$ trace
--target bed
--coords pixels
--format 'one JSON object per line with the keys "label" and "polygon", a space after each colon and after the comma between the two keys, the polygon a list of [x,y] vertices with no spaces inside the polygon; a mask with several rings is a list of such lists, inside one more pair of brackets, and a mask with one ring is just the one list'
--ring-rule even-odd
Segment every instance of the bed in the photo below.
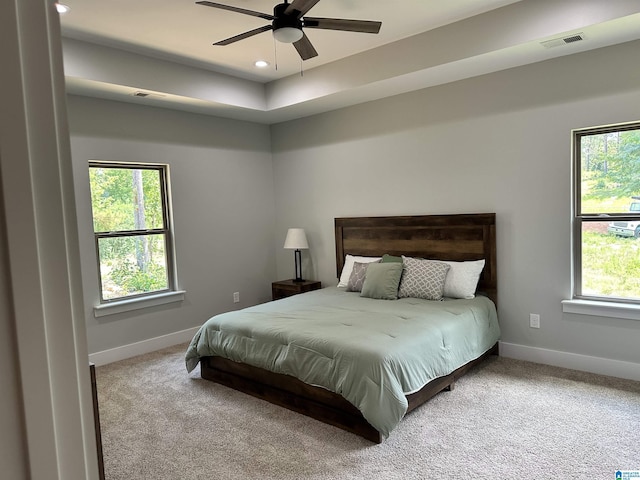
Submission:
{"label": "bed", "polygon": [[[238,311],[218,315],[207,321],[194,337],[186,353],[187,370],[191,371],[199,363],[203,377],[347,430],[377,443],[385,439],[405,415],[444,389],[452,389],[455,380],[488,355],[497,354],[499,331],[495,306],[497,301],[495,214],[485,214],[335,218],[336,264],[338,278],[344,273],[345,261],[363,257],[401,256],[468,264],[485,261],[474,298],[434,301],[411,297],[394,300],[379,300],[340,288],[334,286]],[[420,363],[400,363],[395,360],[402,354]],[[369,268],[368,272],[398,270],[387,266]],[[402,341],[412,344],[413,351]],[[375,275],[369,273],[366,282]]]}

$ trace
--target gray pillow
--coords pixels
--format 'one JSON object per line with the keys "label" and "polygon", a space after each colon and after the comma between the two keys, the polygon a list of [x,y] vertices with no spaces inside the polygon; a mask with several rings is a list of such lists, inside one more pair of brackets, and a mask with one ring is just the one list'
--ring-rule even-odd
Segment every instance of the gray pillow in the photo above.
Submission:
{"label": "gray pillow", "polygon": [[444,285],[447,274],[450,268],[449,264],[442,262],[423,259],[418,259],[402,256],[404,268],[398,294],[398,298],[409,297],[420,298],[430,300],[441,300],[443,296]]}
{"label": "gray pillow", "polygon": [[[364,282],[368,266],[371,264],[367,263],[354,262],[353,267],[351,274],[347,283],[346,291],[355,292],[361,292]],[[377,263],[380,261],[372,262],[373,263]]]}
{"label": "gray pillow", "polygon": [[398,298],[398,288],[403,269],[402,263],[393,262],[391,263],[380,263],[370,264],[367,270],[361,293],[362,297],[377,299],[394,300]]}
{"label": "gray pillow", "polygon": [[402,257],[398,256],[394,256],[389,254],[384,254],[381,260],[382,263],[393,262],[403,263],[402,262]]}

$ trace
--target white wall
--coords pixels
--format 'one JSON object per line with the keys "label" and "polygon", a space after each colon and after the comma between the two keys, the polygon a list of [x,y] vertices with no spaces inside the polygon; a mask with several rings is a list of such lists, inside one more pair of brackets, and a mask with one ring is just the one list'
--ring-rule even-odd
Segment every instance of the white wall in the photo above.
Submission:
{"label": "white wall", "polygon": [[[80,241],[85,307],[90,352],[95,353],[199,326],[213,314],[271,300],[270,284],[275,278],[275,260],[273,252],[274,204],[273,175],[270,147],[270,134],[268,126],[70,95],[68,101]],[[109,160],[162,163],[170,165],[176,252],[179,287],[187,292],[184,302],[98,318],[94,317],[93,308],[99,301],[97,267],[92,230],[87,160]],[[241,303],[233,304],[232,292],[240,292]]]}
{"label": "white wall", "polygon": [[[526,66],[272,126],[277,221],[276,232],[285,232],[290,225],[306,228],[310,245],[304,275],[330,285],[336,282],[333,218],[343,216],[485,212],[497,212],[499,311],[503,342],[640,364],[640,325],[638,321],[563,314],[560,301],[571,295],[570,244],[571,160],[571,129],[640,119],[640,84],[638,80],[640,41]],[[286,251],[277,250],[279,277],[287,277],[292,260]],[[529,313],[540,313],[542,329],[536,330],[528,328]]]}

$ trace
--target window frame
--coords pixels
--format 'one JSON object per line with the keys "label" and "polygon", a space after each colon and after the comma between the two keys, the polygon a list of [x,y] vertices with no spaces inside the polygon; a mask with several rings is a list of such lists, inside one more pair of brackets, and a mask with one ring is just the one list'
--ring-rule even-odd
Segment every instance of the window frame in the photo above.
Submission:
{"label": "window frame", "polygon": [[[106,232],[95,232],[93,209],[93,204],[91,200],[91,216],[97,267],[97,275],[99,295],[99,304],[96,308],[126,304],[124,311],[136,308],[133,304],[156,297],[161,298],[171,298],[171,293],[185,293],[177,290],[177,280],[175,262],[174,238],[169,187],[169,165],[165,164],[96,160],[89,160],[89,168],[116,168],[130,170],[153,170],[159,172],[160,194],[162,206],[162,218],[163,228],[157,228],[134,230],[121,230]],[[106,299],[103,295],[103,285],[100,261],[100,248],[99,243],[101,239],[116,238],[122,238],[134,236],[150,236],[160,234],[164,236],[164,243],[167,279],[167,288],[163,289]],[[169,303],[162,300],[158,303]]]}
{"label": "window frame", "polygon": [[572,268],[573,272],[572,299],[581,302],[596,302],[613,306],[629,305],[635,308],[640,306],[640,300],[626,297],[620,297],[589,295],[583,294],[582,289],[582,230],[583,223],[610,221],[640,221],[640,211],[634,214],[629,212],[622,213],[616,212],[582,213],[581,209],[582,191],[581,185],[582,181],[582,138],[586,136],[628,131],[640,129],[640,121],[622,123],[576,129],[572,130],[572,155],[573,163],[572,176],[573,184],[572,207],[573,220],[572,229]]}

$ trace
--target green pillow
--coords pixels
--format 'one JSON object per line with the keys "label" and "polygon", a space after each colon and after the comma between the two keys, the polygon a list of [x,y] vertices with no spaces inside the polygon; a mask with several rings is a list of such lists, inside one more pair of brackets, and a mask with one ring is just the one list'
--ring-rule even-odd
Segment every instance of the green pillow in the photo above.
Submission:
{"label": "green pillow", "polygon": [[389,262],[387,263],[380,263],[370,264],[367,269],[364,283],[362,287],[361,296],[375,299],[396,300],[398,297],[398,288],[402,274],[404,264],[395,262]]}
{"label": "green pillow", "polygon": [[384,254],[381,260],[381,263],[385,263],[392,262],[402,263],[403,262],[402,257],[398,256],[388,255],[390,254]]}

